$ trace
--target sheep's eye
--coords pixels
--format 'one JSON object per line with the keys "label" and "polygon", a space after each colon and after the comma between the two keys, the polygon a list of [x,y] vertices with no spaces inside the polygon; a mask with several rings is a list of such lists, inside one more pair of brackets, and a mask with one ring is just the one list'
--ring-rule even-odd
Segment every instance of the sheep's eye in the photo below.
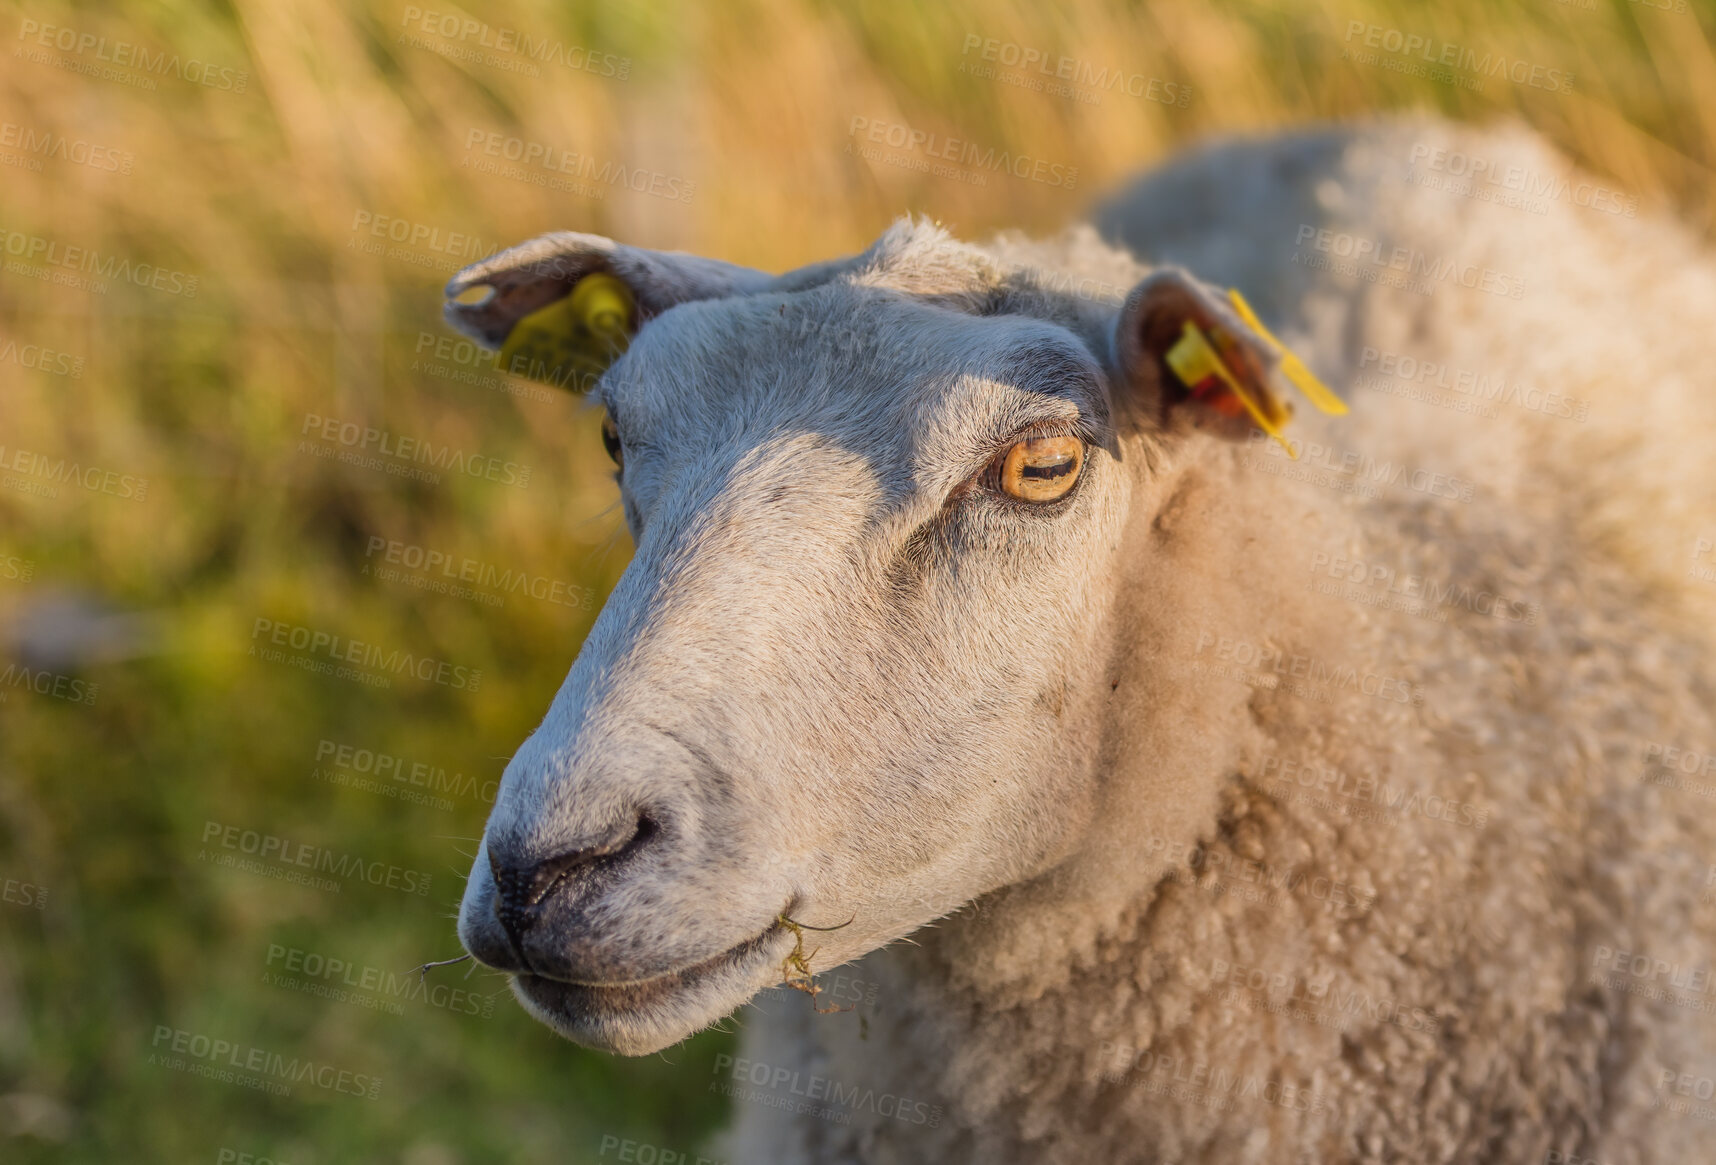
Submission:
{"label": "sheep's eye", "polygon": [[1081,470],[1085,454],[1084,442],[1075,436],[1061,435],[1027,439],[1012,446],[998,462],[993,471],[996,485],[1009,496],[1031,503],[1052,502],[1065,496],[1072,488]]}
{"label": "sheep's eye", "polygon": [[611,416],[604,415],[602,426],[602,440],[606,451],[617,467],[623,467],[623,450],[617,427]]}

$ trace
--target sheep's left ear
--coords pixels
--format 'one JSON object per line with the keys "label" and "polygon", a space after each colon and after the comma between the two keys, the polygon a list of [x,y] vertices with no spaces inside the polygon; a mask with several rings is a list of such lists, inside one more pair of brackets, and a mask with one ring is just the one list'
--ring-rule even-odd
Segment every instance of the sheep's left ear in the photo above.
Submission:
{"label": "sheep's left ear", "polygon": [[764,272],[687,254],[628,247],[599,236],[560,231],[536,238],[463,269],[446,286],[445,320],[457,330],[500,352],[499,369],[579,391],[587,390],[649,320],[680,303],[747,293],[764,288],[773,278]]}
{"label": "sheep's left ear", "polygon": [[1165,425],[1174,414],[1187,415],[1195,426],[1232,439],[1244,439],[1256,428],[1278,436],[1292,412],[1277,387],[1282,352],[1239,314],[1235,302],[1183,270],[1165,269],[1152,273],[1132,290],[1117,317],[1113,339],[1115,363],[1141,408]]}

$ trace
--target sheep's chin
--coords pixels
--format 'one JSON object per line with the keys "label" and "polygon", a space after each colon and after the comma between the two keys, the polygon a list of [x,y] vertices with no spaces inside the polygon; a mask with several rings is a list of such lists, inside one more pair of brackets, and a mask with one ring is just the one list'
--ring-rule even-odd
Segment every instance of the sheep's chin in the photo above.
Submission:
{"label": "sheep's chin", "polygon": [[779,932],[772,929],[761,936],[705,962],[644,981],[620,984],[571,983],[527,973],[516,974],[512,981],[513,993],[527,1012],[562,1035],[581,1045],[622,1055],[639,1056],[654,1053],[679,1042],[728,1015],[759,992],[782,981],[781,965],[790,944],[781,945]]}

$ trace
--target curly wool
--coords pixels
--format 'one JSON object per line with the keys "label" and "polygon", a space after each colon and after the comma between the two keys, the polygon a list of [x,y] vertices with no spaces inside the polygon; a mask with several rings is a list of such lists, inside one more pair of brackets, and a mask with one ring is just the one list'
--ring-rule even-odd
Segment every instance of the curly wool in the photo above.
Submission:
{"label": "curly wool", "polygon": [[[1716,268],[1690,233],[1659,213],[1611,214],[1553,193],[1539,210],[1433,185],[1435,149],[1580,180],[1568,163],[1524,130],[1402,121],[1205,149],[1143,180],[1096,215],[1101,234],[1150,264],[1180,263],[1205,280],[1235,286],[1354,408],[1349,418],[1298,417],[1299,462],[1255,443],[1136,439],[1130,462],[1151,499],[1126,535],[1133,585],[1110,630],[1112,699],[1097,724],[1067,724],[1068,734],[1100,734],[1110,773],[1078,848],[1048,874],[998,891],[842,972],[875,985],[875,1007],[836,1016],[784,1005],[743,1012],[745,1059],[825,1084],[809,1116],[741,1100],[727,1158],[765,1162],[1062,1162],[1599,1161],[1614,1165],[1703,1159],[1716,1133],[1696,1082],[1716,1077],[1716,909],[1707,898],[1716,829],[1698,778],[1661,766],[1669,748],[1716,754],[1715,589],[1691,557],[1716,524],[1716,395],[1709,391]],[[1127,287],[1137,263],[1084,228],[1044,244],[1006,237],[986,248],[1001,270],[1035,269],[1049,287],[1081,278]],[[1461,405],[1461,371],[1533,389],[1480,410]],[[1399,373],[1402,355],[1448,367],[1453,392]],[[1329,578],[1336,559],[1388,572],[1389,585]],[[1584,421],[1541,403],[1551,390],[1588,407]],[[1337,259],[1360,244],[1405,266]]]}

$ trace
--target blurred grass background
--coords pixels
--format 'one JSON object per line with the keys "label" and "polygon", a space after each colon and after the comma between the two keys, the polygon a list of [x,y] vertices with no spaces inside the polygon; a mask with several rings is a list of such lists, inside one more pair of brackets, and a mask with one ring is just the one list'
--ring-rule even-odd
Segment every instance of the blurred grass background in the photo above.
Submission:
{"label": "blurred grass background", "polygon": [[[97,685],[93,704],[0,683],[0,1160],[29,1162],[218,1161],[223,1147],[292,1163],[616,1160],[609,1136],[691,1153],[728,1117],[707,1065],[733,1037],[714,1032],[658,1057],[620,1061],[563,1043],[521,1013],[496,977],[444,969],[431,980],[496,996],[491,1019],[408,1002],[399,1016],[272,985],[270,947],[293,947],[392,971],[457,953],[451,918],[485,809],[480,794],[423,806],[319,778],[318,743],[331,740],[427,762],[486,784],[539,719],[628,552],[593,413],[565,395],[509,392],[494,374],[431,353],[445,275],[488,250],[552,229],[583,230],[777,270],[863,247],[899,212],[924,211],[971,238],[1009,227],[1052,231],[1136,170],[1204,137],[1408,108],[1529,121],[1594,172],[1711,232],[1716,141],[1716,10],[1679,1],[1399,0],[881,4],[841,0],[741,0],[727,4],[556,5],[233,0],[231,4],[6,5],[0,31],[0,148],[0,451],[0,663]],[[285,1099],[150,1063],[158,1025],[322,1061],[384,1081],[374,1101],[300,1085]],[[426,897],[350,882],[335,894],[213,865],[202,838],[211,820],[433,874]],[[428,485],[304,453],[307,416],[331,416],[532,467],[527,489],[456,475]],[[853,117],[892,122],[1078,168],[1074,189],[995,175],[979,186],[867,162],[846,149]],[[289,622],[482,671],[475,692],[401,676],[380,690],[252,657],[255,619]],[[1574,74],[1572,94],[1489,79],[1476,92],[1342,59],[1351,20],[1494,52]],[[378,579],[372,538],[414,544],[593,590],[592,610],[512,595],[499,607]],[[974,75],[973,36],[1190,88],[1184,108],[1111,90],[1091,104]],[[480,169],[490,132],[661,176],[680,200],[593,181],[557,189]],[[35,239],[196,276],[194,297],[109,278],[99,293],[15,262]],[[143,499],[63,483],[46,497],[18,451],[148,480]],[[543,39],[584,70],[438,31],[453,16]],[[118,42],[216,65],[215,85],[136,65]],[[434,234],[368,252],[382,215]],[[80,362],[78,374],[25,366],[22,345],[44,346]],[[54,153],[54,138],[103,147],[94,164]],[[47,26],[92,37],[87,47],[41,47]]]}

